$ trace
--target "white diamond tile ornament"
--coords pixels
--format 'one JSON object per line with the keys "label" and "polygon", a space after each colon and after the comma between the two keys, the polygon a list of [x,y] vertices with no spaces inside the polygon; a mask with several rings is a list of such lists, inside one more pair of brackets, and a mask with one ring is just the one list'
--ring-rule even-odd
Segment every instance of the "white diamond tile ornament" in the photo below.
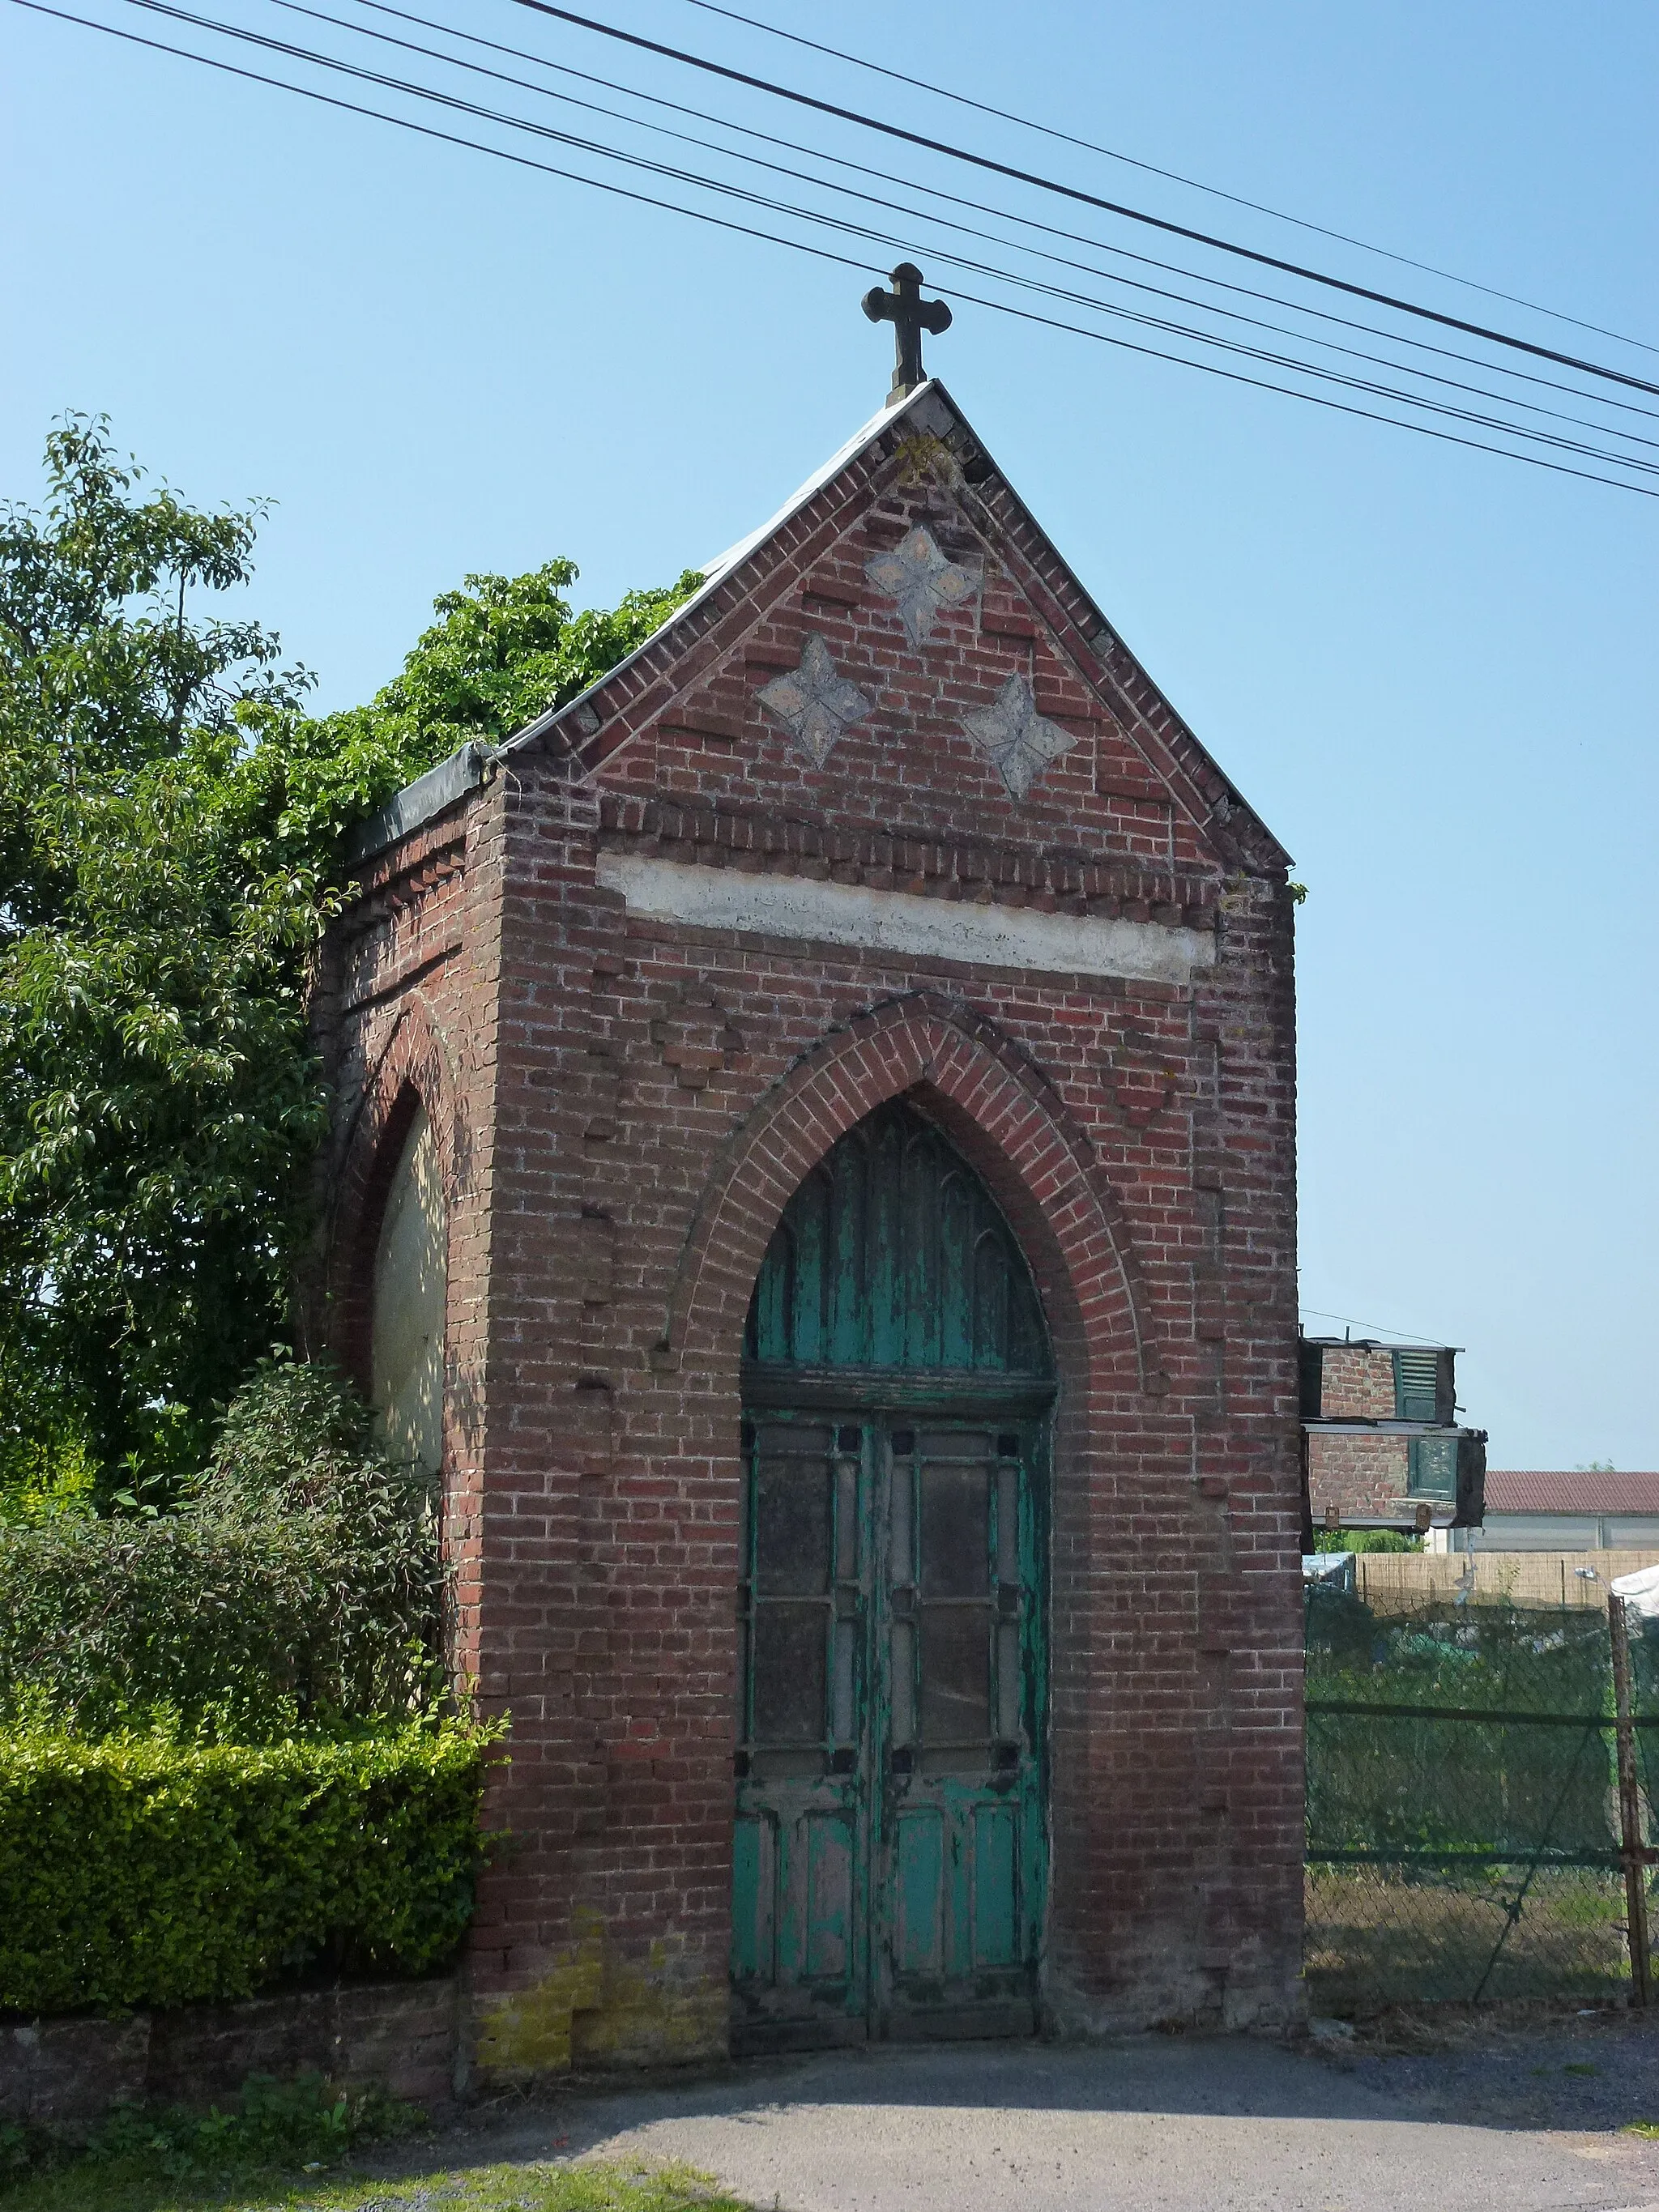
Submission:
{"label": "white diamond tile ornament", "polygon": [[759,690],[760,701],[787,729],[817,767],[823,768],[844,731],[867,717],[873,702],[859,686],[839,675],[825,640],[817,633],[809,633],[805,639],[801,660],[797,670],[777,676]]}
{"label": "white diamond tile ornament", "polygon": [[959,607],[973,599],[978,583],[973,572],[949,560],[925,526],[916,526],[895,548],[875,554],[866,562],[865,577],[881,596],[895,600],[910,646],[917,650],[927,636],[936,615],[943,609]]}
{"label": "white diamond tile ornament", "polygon": [[1007,678],[992,707],[967,715],[963,727],[970,743],[996,766],[1010,794],[1022,800],[1042,768],[1075,745],[1076,738],[1036,712],[1031,686],[1024,677],[1017,673]]}

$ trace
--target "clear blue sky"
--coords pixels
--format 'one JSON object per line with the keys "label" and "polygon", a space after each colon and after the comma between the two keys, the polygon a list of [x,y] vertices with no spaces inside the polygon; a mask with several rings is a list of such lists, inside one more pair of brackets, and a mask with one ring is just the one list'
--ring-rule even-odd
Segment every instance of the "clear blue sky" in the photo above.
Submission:
{"label": "clear blue sky", "polygon": [[[1466,1346],[1460,1394],[1501,1465],[1658,1467],[1652,841],[1659,811],[1653,605],[1659,505],[1364,424],[964,307],[930,356],[1013,479],[1151,671],[1297,857],[1301,877],[1302,1284],[1304,1306]],[[882,399],[890,343],[857,313],[864,277],[140,52],[3,8],[5,345],[0,362],[0,491],[33,497],[42,433],[65,406],[109,412],[119,441],[196,501],[274,497],[251,605],[318,675],[323,704],[356,700],[394,671],[436,593],[473,569],[520,570],[568,552],[598,602],[708,556],[760,520]],[[770,0],[774,18],[1167,165],[1654,342],[1659,16],[1650,6],[1411,0],[998,7],[971,0],[811,10]],[[806,58],[670,0],[606,0],[612,18],[1266,246],[1655,374],[1659,356],[1637,354]],[[499,0],[409,1],[489,35],[761,120],[759,112]],[[301,40],[316,29],[257,0],[223,0],[213,11]],[[179,35],[115,0],[65,0],[144,32]]]}

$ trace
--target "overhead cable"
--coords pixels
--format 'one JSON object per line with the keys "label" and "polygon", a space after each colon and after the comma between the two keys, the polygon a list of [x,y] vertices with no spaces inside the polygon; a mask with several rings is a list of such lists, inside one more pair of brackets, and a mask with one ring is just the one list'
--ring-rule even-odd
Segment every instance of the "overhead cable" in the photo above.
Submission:
{"label": "overhead cable", "polygon": [[1351,374],[1096,299],[1091,295],[981,262],[932,243],[921,248],[912,240],[665,163],[480,104],[433,87],[389,75],[173,4],[173,0],[129,0],[136,7],[367,82],[682,184],[876,243],[901,252],[925,251],[934,259],[1031,292],[1333,385],[1395,401],[1437,416],[1644,473],[1659,472],[1659,466],[1637,457],[1610,453],[1585,442]]}
{"label": "overhead cable", "polygon": [[[1215,290],[1280,307],[1291,313],[1544,388],[1573,395],[1593,404],[1659,420],[1659,412],[1609,393],[1593,392],[1511,362],[1475,356],[1401,331],[1389,330],[1315,305],[1132,250],[1017,211],[965,197],[912,176],[901,175],[636,87],[410,11],[385,0],[354,0],[357,6],[469,45],[526,62],[553,74],[621,94],[640,103],[704,122],[744,138],[806,156],[859,175],[914,190],[936,199],[1143,267],[1173,274]],[[612,116],[618,112],[538,86],[525,88]],[[1095,270],[1106,282],[1155,293],[1163,291],[1110,270]],[[274,4],[344,26],[348,20],[323,15],[293,0],[274,0]],[[1217,314],[1229,312],[1212,301],[1191,301],[1189,295],[1167,294]],[[366,26],[351,21],[349,27],[361,35],[374,35]],[[643,118],[626,117],[636,128],[653,128]],[[720,149],[732,158],[749,159],[734,148]],[[1313,333],[1302,333],[1303,343],[1321,343]],[[829,179],[819,179],[825,189],[843,190]],[[446,54],[445,59],[463,67],[460,57]],[[1405,373],[1416,374],[1408,364],[1395,362]],[[1018,251],[1034,252],[1009,240]]]}
{"label": "overhead cable", "polygon": [[[1603,434],[1659,449],[1659,441],[1559,410],[1410,363],[1297,330],[1164,287],[1154,285],[1048,250],[1028,246],[929,210],[924,210],[825,178],[807,176],[798,168],[721,144],[717,141],[631,115],[624,110],[571,94],[505,71],[353,21],[307,4],[305,0],[273,0],[273,4],[289,12],[682,143],[786,177],[798,184],[804,182],[917,220],[928,221],[961,233],[1117,285],[1217,315],[1305,344],[1313,344],[1344,356],[1485,398],[1504,406],[1517,407]],[[166,3],[167,0],[132,0],[133,4],[150,8],[196,25],[265,43],[261,34],[244,32]],[[381,11],[446,33],[450,27],[410,15],[402,9],[386,8]],[[1505,374],[1526,375],[1528,381],[1548,382],[1552,388],[1571,392],[1595,402],[1600,395],[1581,393],[1577,386],[1561,386],[1553,380],[1532,379],[1526,372],[1501,370]],[[1152,317],[1154,325],[1198,337],[1200,343],[1225,343]],[[1448,349],[1434,348],[1436,353],[1491,371],[1495,365],[1463,355],[1449,355]],[[324,58],[309,51],[276,41],[277,50],[314,60]],[[1085,301],[1086,296],[1067,291],[1060,295],[1079,303],[1099,306],[1103,312],[1119,312],[1109,304]],[[1659,420],[1659,413],[1622,401],[1612,401],[1613,405]],[[1030,281],[1002,271],[991,271],[1017,283]],[[789,210],[813,220],[822,219],[815,210]],[[815,148],[797,149],[810,158],[817,155]],[[1411,404],[1418,404],[1416,394],[1401,394]],[[988,208],[985,212],[1000,216],[1003,210]],[[379,0],[363,0],[362,3],[379,7]],[[971,263],[964,264],[982,270],[984,264]],[[1393,339],[1394,333],[1377,332],[1378,336]],[[453,32],[453,36],[467,39],[469,34]],[[591,142],[578,141],[583,147],[591,149]],[[495,41],[476,41],[494,47]],[[711,118],[718,125],[725,118]]]}
{"label": "overhead cable", "polygon": [[1584,319],[1212,185],[921,78],[708,0],[687,0],[688,5],[976,112],[1339,242],[1645,351],[1659,353],[1659,347]]}
{"label": "overhead cable", "polygon": [[[126,43],[185,58],[216,71],[279,89],[344,112],[381,121],[423,137],[468,149],[525,168],[584,185],[615,198],[680,215],[729,233],[768,242],[822,261],[868,273],[882,273],[879,262],[864,261],[650,193],[625,186],[266,74],[46,4],[46,0],[12,0],[12,3],[33,12],[110,35]],[[1086,338],[1119,350],[1181,365],[1229,381],[1303,400],[1308,404],[1547,471],[1650,498],[1659,498],[1659,489],[1419,422],[1223,367],[959,290],[953,295],[964,303]]]}
{"label": "overhead cable", "polygon": [[1414,1336],[1412,1333],[1358,1320],[1344,1315],[1300,1306],[1298,1312],[1318,1318],[1341,1319],[1348,1325],[1376,1331],[1381,1335],[1403,1339],[1419,1345],[1441,1346],[1444,1339]]}
{"label": "overhead cable", "polygon": [[1007,178],[1310,282],[1589,374],[1659,396],[1659,384],[1282,258],[933,137],[558,6],[551,0],[514,0],[515,4],[600,35]]}

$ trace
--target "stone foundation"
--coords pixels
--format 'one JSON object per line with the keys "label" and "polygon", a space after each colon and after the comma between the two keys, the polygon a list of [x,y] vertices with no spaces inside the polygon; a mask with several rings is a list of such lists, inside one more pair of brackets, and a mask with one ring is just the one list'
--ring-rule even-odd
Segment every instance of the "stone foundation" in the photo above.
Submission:
{"label": "stone foundation", "polygon": [[234,2099],[250,2074],[289,2078],[312,2072],[344,2086],[379,2085],[395,2095],[427,2105],[446,2101],[455,2093],[459,2012],[458,1981],[450,1977],[422,1982],[350,1985],[281,1994],[220,2006],[201,2005],[110,2019],[82,2015],[0,2022],[0,2121],[67,2126],[95,2121],[118,2104],[146,2101],[204,2106]]}

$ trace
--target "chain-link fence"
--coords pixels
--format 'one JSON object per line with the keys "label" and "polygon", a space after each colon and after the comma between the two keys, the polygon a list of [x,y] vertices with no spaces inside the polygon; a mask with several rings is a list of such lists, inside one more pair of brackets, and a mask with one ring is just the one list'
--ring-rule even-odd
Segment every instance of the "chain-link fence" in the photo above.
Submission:
{"label": "chain-link fence", "polygon": [[[1305,1965],[1310,2008],[1322,2013],[1370,2012],[1391,2003],[1626,1994],[1632,1989],[1632,1902],[1637,1903],[1636,1972],[1645,1994],[1646,1783],[1659,1751],[1659,1640],[1632,1621],[1626,1692],[1617,1692],[1616,1620],[1605,1606],[1540,1607],[1470,1600],[1469,1593],[1366,1592],[1313,1586],[1307,1598],[1308,1814]],[[1629,1717],[1622,1796],[1617,1717],[1621,1701]]]}

